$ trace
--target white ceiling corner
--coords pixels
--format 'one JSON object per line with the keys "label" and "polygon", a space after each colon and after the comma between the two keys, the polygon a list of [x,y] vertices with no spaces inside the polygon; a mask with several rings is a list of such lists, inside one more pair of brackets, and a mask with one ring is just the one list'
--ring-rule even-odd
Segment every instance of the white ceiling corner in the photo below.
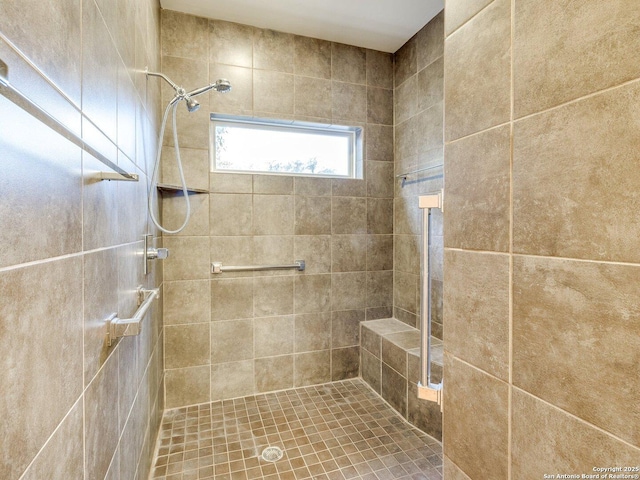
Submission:
{"label": "white ceiling corner", "polygon": [[187,13],[198,16],[234,22],[342,43],[391,53],[395,52],[436,15],[443,9],[443,0],[161,0],[162,8]]}

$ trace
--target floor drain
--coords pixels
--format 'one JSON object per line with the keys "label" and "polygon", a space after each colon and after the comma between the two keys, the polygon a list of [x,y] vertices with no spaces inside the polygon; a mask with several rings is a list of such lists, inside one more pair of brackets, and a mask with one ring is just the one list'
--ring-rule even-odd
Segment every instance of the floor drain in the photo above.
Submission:
{"label": "floor drain", "polygon": [[265,448],[262,453],[262,457],[265,461],[274,462],[280,460],[283,456],[283,451],[279,447],[271,446]]}

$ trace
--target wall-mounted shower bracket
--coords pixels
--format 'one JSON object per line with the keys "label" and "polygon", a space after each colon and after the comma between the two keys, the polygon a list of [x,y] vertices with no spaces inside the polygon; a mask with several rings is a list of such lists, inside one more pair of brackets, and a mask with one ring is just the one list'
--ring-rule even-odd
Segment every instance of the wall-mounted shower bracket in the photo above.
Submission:
{"label": "wall-mounted shower bracket", "polygon": [[149,263],[150,260],[163,260],[169,257],[169,250],[166,248],[154,248],[150,246],[151,234],[143,234],[144,244],[144,251],[143,255],[144,269],[144,275],[146,275],[150,272]]}
{"label": "wall-mounted shower bracket", "polygon": [[124,319],[118,318],[115,312],[106,319],[107,329],[106,344],[110,347],[118,338],[128,336],[135,336],[140,334],[142,327],[141,323],[154,300],[159,297],[159,288],[151,289],[145,289],[140,285],[136,291],[138,298],[138,308],[132,318]]}
{"label": "wall-mounted shower bracket", "polygon": [[424,386],[418,381],[418,398],[421,399],[426,400],[437,403],[442,411],[442,383],[436,384],[431,384]]}

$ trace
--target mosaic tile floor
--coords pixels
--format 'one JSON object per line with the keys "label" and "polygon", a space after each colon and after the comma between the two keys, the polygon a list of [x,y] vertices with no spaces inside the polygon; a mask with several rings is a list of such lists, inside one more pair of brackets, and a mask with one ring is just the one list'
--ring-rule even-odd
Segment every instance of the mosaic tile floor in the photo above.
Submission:
{"label": "mosaic tile floor", "polygon": [[[382,480],[391,479],[442,480],[442,448],[439,442],[410,425],[359,378],[324,385],[300,388],[166,411],[160,431],[158,450],[151,478],[166,480],[222,479],[227,480],[296,480],[301,479],[336,480],[351,479]],[[283,450],[284,456],[275,462],[266,461],[260,456],[267,446],[277,446]]]}

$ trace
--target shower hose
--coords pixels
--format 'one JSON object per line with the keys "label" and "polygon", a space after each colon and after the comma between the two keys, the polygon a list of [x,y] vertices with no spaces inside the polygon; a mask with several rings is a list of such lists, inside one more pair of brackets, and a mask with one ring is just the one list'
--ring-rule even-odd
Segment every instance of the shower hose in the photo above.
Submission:
{"label": "shower hose", "polygon": [[[178,102],[169,102],[164,112],[159,135],[159,143],[148,195],[148,207],[151,220],[158,229],[167,234],[175,234],[180,232],[185,228],[189,221],[191,213],[191,207],[180,154],[177,130],[176,114]],[[185,218],[183,223],[177,230],[170,230],[161,226],[155,215],[153,204],[154,192],[159,173],[163,141],[167,118],[170,109],[172,109],[172,123],[175,152],[175,156],[186,206]]]}

